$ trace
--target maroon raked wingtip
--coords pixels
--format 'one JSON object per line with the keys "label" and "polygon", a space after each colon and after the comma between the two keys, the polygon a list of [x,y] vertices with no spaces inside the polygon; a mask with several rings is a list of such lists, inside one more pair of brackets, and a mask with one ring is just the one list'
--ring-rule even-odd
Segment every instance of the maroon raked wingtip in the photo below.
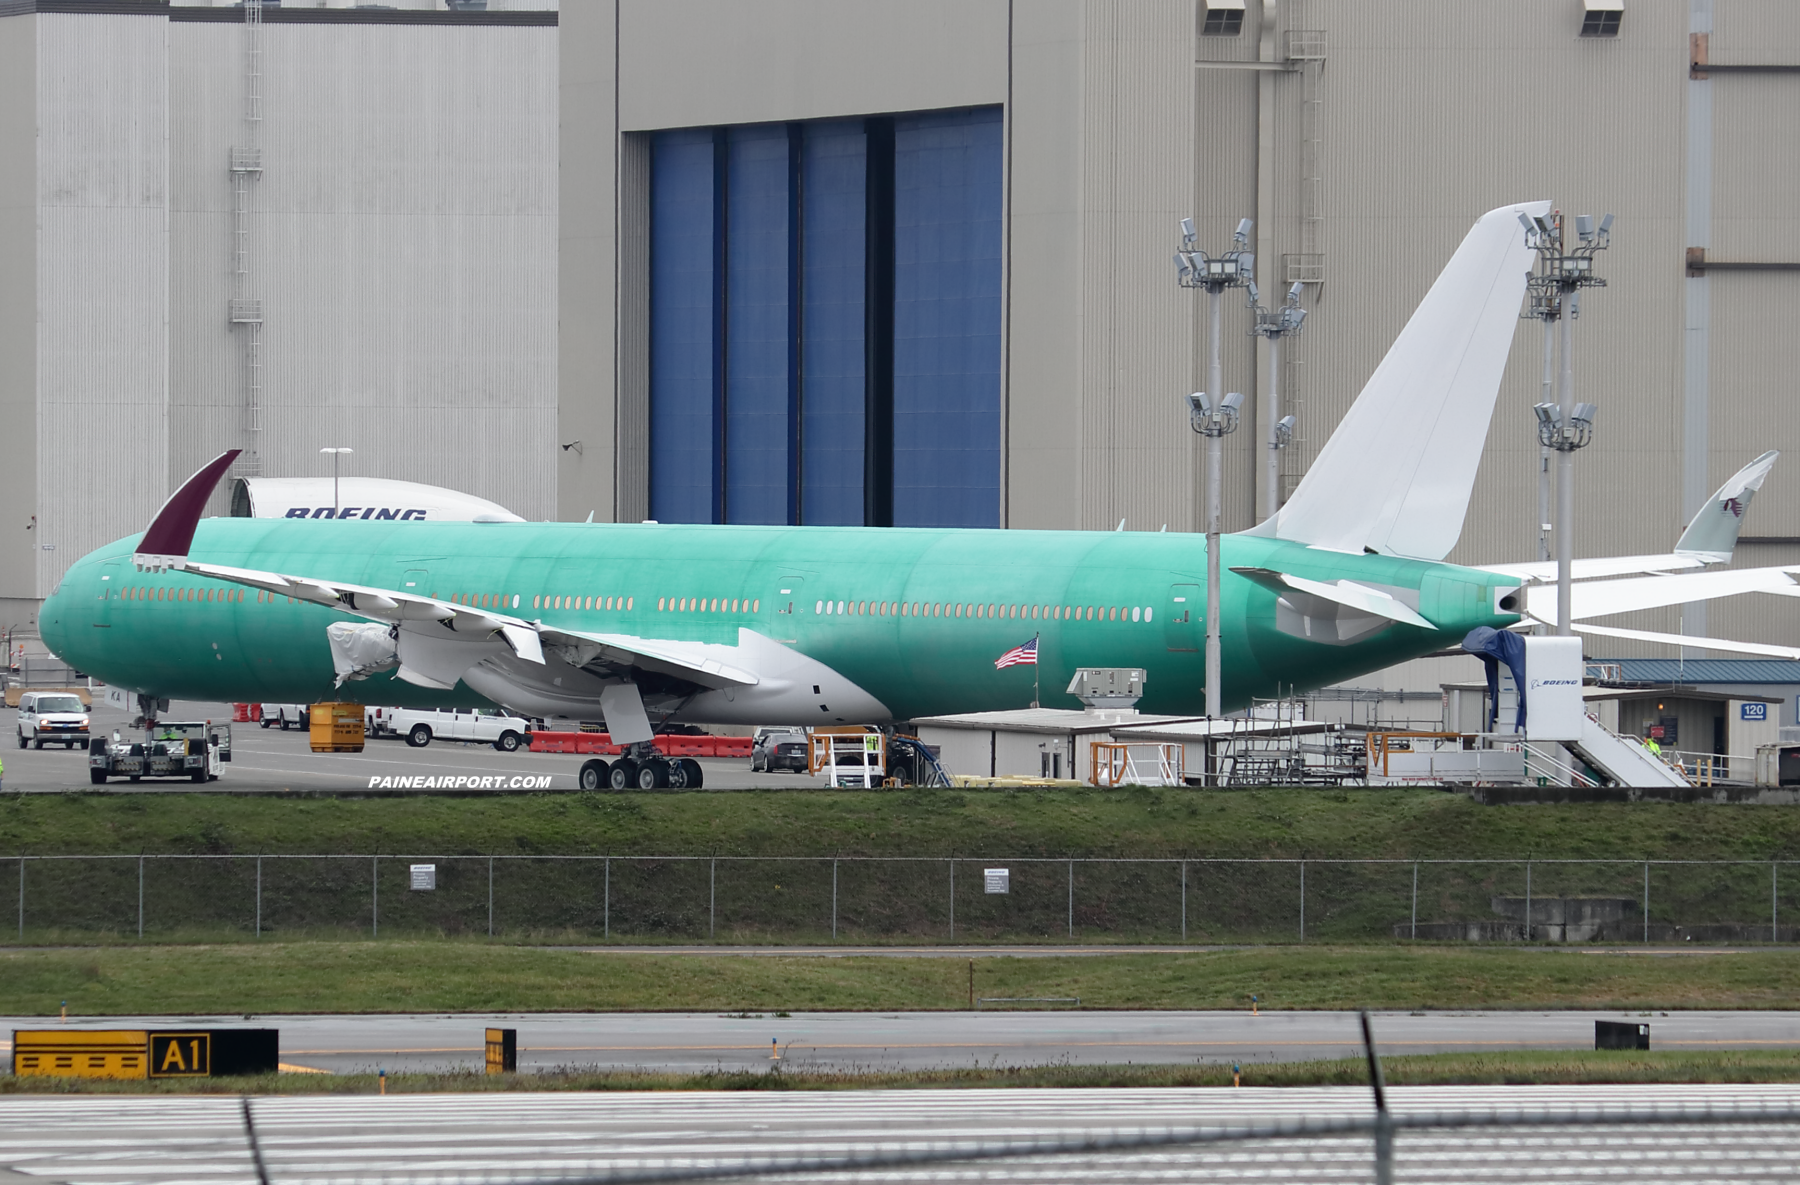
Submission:
{"label": "maroon raked wingtip", "polygon": [[196,472],[164,503],[145,533],[133,558],[139,568],[165,568],[177,566],[186,559],[198,523],[206,503],[220,479],[243,450],[233,449],[220,455]]}

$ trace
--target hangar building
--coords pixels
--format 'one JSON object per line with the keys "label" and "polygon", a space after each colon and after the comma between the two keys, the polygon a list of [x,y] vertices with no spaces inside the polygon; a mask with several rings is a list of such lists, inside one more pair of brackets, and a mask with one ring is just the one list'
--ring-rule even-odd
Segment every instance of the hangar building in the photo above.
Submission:
{"label": "hangar building", "polygon": [[[1563,211],[1617,214],[1602,289],[1585,294],[1576,333],[1578,397],[1601,406],[1598,441],[1579,456],[1579,556],[1666,552],[1695,508],[1735,469],[1766,449],[1800,446],[1800,425],[1780,411],[1800,354],[1800,177],[1800,27],[1781,0],[1508,0],[1470,5],[1414,0],[911,0],[903,4],[805,0],[620,0],[569,7],[562,15],[560,398],[564,436],[615,443],[559,457],[562,515],[745,522],[832,522],[1194,531],[1200,442],[1187,428],[1183,396],[1205,385],[1204,296],[1176,287],[1177,220],[1193,215],[1202,249],[1223,252],[1246,216],[1265,306],[1298,279],[1310,318],[1283,350],[1283,409],[1299,420],[1280,475],[1291,489],[1476,216],[1517,199],[1553,198]],[[1540,328],[1525,321],[1517,338],[1457,561],[1536,559]],[[1268,512],[1256,476],[1269,439],[1267,341],[1249,336],[1251,313],[1228,295],[1225,387],[1247,394],[1252,411],[1228,443],[1226,529],[1246,528]],[[1800,638],[1800,602],[1763,595],[1618,619],[1636,628],[1782,641]],[[1780,464],[1748,517],[1740,564],[1800,563],[1800,455]]]}
{"label": "hangar building", "polygon": [[555,11],[457,11],[265,4],[251,25],[242,6],[100,0],[0,0],[0,564],[0,629],[24,624],[70,563],[94,547],[142,528],[163,497],[206,460],[233,445],[247,450],[240,472],[282,477],[331,476],[320,447],[354,447],[352,472],[456,486],[536,519],[555,516],[556,322],[558,44]]}
{"label": "hangar building", "polygon": [[[1174,283],[1178,219],[1193,216],[1201,248],[1222,251],[1246,216],[1265,305],[1299,280],[1309,320],[1282,348],[1282,411],[1298,417],[1280,481],[1291,490],[1476,215],[1502,203],[1547,196],[1566,211],[1618,215],[1576,331],[1578,396],[1601,406],[1598,441],[1579,456],[1579,555],[1662,552],[1716,484],[1759,451],[1800,445],[1783,396],[1799,361],[1800,29],[1782,0],[738,0],[584,0],[557,14],[478,0],[404,0],[395,8],[265,3],[254,42],[246,7],[96,0],[0,0],[0,412],[6,425],[0,480],[0,610],[20,618],[82,551],[140,526],[147,508],[216,449],[249,440],[266,475],[318,475],[320,446],[353,444],[360,473],[457,485],[531,518],[900,524],[1193,531],[1201,455],[1181,398],[1205,384],[1204,298]],[[1541,334],[1527,321],[1518,333],[1457,561],[1534,558]],[[1267,345],[1233,302],[1226,309],[1226,387],[1249,396],[1250,415],[1227,444],[1227,530],[1248,527],[1269,509],[1256,475],[1270,435]],[[1634,628],[1784,642],[1800,637],[1800,603],[1757,595],[1617,620]],[[1800,455],[1789,455],[1750,511],[1739,564],[1800,563]],[[1663,650],[1618,641],[1610,658]]]}

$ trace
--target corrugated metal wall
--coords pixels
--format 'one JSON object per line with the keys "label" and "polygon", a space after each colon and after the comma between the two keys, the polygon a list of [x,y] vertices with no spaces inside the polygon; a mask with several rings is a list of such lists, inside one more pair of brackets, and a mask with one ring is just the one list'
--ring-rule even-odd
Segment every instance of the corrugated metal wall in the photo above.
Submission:
{"label": "corrugated metal wall", "polygon": [[129,16],[44,15],[38,19],[37,152],[39,250],[37,276],[38,419],[36,444],[39,458],[36,596],[46,595],[70,563],[95,547],[139,527],[168,492],[166,450],[168,252],[166,210],[168,192],[166,22]]}
{"label": "corrugated metal wall", "polygon": [[[1080,306],[1081,344],[1081,521],[1070,526],[1109,530],[1123,517],[1131,529],[1191,529],[1196,520],[1193,496],[1196,448],[1186,427],[1183,397],[1192,388],[1197,298],[1177,287],[1170,255],[1179,241],[1178,220],[1193,212],[1210,233],[1221,216],[1196,204],[1192,150],[1197,112],[1191,58],[1193,7],[1184,0],[1158,0],[1127,5],[1088,4],[1084,16],[1080,87],[1084,98],[1079,161],[1082,207]],[[1014,327],[1033,325],[1032,302],[1068,300],[1068,293],[1022,291],[1014,287]],[[1012,386],[1013,419],[1033,416],[1036,391]],[[1031,478],[1037,484],[1060,484],[1068,475],[1042,471]],[[1014,328],[1013,354],[1033,347],[1022,328]],[[1015,241],[1014,250],[1060,249],[1063,245]]]}
{"label": "corrugated metal wall", "polygon": [[37,72],[36,65],[37,15],[17,15],[0,19],[0,159],[7,163],[0,171],[0,425],[0,504],[8,509],[0,535],[0,628],[21,626],[36,616],[38,538],[34,520],[38,510],[36,335],[37,331]]}
{"label": "corrugated metal wall", "polygon": [[[554,28],[273,24],[264,30],[263,173],[252,186],[251,274],[264,311],[264,470],[274,476],[322,473],[321,446],[349,445],[359,473],[442,484],[495,500],[530,519],[555,516],[556,439],[557,57]],[[170,470],[181,476],[243,437],[244,347],[225,319],[232,288],[229,148],[244,141],[242,29],[236,25],[171,24],[176,161],[173,388]]]}

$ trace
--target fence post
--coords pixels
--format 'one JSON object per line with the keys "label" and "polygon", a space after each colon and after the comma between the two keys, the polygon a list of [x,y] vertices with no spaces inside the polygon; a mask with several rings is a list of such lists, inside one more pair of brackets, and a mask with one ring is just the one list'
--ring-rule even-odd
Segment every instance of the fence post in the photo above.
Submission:
{"label": "fence post", "polygon": [[144,874],[145,862],[144,857],[141,853],[138,862],[137,937],[141,942],[144,932]]}
{"label": "fence post", "polygon": [[609,939],[610,935],[610,855],[604,858],[603,875],[603,937]]}
{"label": "fence post", "polygon": [[1532,861],[1528,857],[1526,872],[1525,895],[1524,942],[1529,943],[1531,939],[1532,873]]}
{"label": "fence post", "polygon": [[493,938],[494,926],[494,858],[491,854],[488,861],[487,928],[489,937]]}
{"label": "fence post", "polygon": [[24,937],[25,917],[25,876],[26,858],[22,853],[19,859],[18,884],[18,936],[21,943]]}
{"label": "fence post", "polygon": [[949,905],[949,939],[954,942],[955,928],[955,920],[954,915],[955,897],[954,858],[952,856],[949,860],[949,886],[950,890]]}
{"label": "fence post", "polygon": [[716,856],[710,859],[709,872],[709,940],[714,938],[716,931]]}
{"label": "fence post", "polygon": [[1068,936],[1072,939],[1074,935],[1073,920],[1074,862],[1071,858],[1068,865]]}
{"label": "fence post", "polygon": [[1411,931],[1410,936],[1412,940],[1416,940],[1417,934],[1418,875],[1420,866],[1415,860],[1413,869],[1411,903]]}
{"label": "fence post", "polygon": [[1300,942],[1305,942],[1305,883],[1306,861],[1302,859],[1299,866],[1299,938]]}
{"label": "fence post", "polygon": [[1187,939],[1187,884],[1188,862],[1184,859],[1181,863],[1180,905],[1181,909],[1181,936],[1184,943]]}
{"label": "fence post", "polygon": [[371,901],[372,913],[372,937],[378,937],[378,855],[372,858],[372,897]]}
{"label": "fence post", "polygon": [[1772,861],[1771,866],[1771,944],[1778,943],[1778,862]]}
{"label": "fence post", "polygon": [[834,942],[838,938],[838,858],[834,857],[832,866],[831,925],[831,934]]}
{"label": "fence post", "polygon": [[1643,935],[1642,940],[1644,944],[1648,944],[1649,918],[1650,863],[1647,859],[1644,865],[1643,902],[1642,910],[1643,916]]}
{"label": "fence post", "polygon": [[262,906],[262,876],[263,858],[260,854],[256,857],[255,874],[255,929],[256,937],[260,938]]}

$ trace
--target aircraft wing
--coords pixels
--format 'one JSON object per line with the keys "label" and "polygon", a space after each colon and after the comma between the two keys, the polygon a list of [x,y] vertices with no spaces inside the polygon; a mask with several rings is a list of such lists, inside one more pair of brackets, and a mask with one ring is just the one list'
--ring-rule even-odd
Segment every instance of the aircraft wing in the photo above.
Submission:
{"label": "aircraft wing", "polygon": [[[457,662],[469,667],[484,657],[472,651],[461,655],[444,644],[452,639],[473,643],[501,640],[518,659],[543,665],[545,648],[554,648],[573,666],[600,672],[619,672],[632,667],[678,678],[708,689],[756,686],[756,674],[722,661],[705,644],[571,630],[501,612],[462,605],[422,595],[331,580],[224,566],[182,559],[168,566],[212,579],[254,588],[394,626],[401,662],[399,677],[428,686],[453,687],[457,679],[448,676]],[[408,668],[408,645],[397,632],[420,628],[431,641],[429,649],[444,660]],[[429,630],[432,624],[442,628],[442,634]]]}
{"label": "aircraft wing", "polygon": [[[1572,579],[1581,580],[1624,575],[1669,573],[1731,561],[1745,512],[1779,457],[1779,452],[1772,450],[1761,455],[1732,475],[1696,513],[1670,553],[1662,554],[1573,560]],[[1471,565],[1526,580],[1555,581],[1559,572],[1555,561],[1532,562]]]}
{"label": "aircraft wing", "polygon": [[[1639,610],[1700,601],[1753,592],[1800,593],[1790,573],[1799,569],[1770,568],[1727,570],[1576,583],[1572,588],[1572,618],[1576,621]],[[1528,613],[1537,620],[1555,623],[1557,592],[1555,584],[1529,586],[1526,591]]]}
{"label": "aircraft wing", "polygon": [[[1624,575],[1657,574],[1703,567],[1707,561],[1695,557],[1671,553],[1659,555],[1613,557],[1573,560],[1572,579],[1583,580]],[[1482,570],[1512,576],[1522,580],[1555,582],[1559,574],[1556,561],[1535,561],[1531,562],[1474,565]]]}

